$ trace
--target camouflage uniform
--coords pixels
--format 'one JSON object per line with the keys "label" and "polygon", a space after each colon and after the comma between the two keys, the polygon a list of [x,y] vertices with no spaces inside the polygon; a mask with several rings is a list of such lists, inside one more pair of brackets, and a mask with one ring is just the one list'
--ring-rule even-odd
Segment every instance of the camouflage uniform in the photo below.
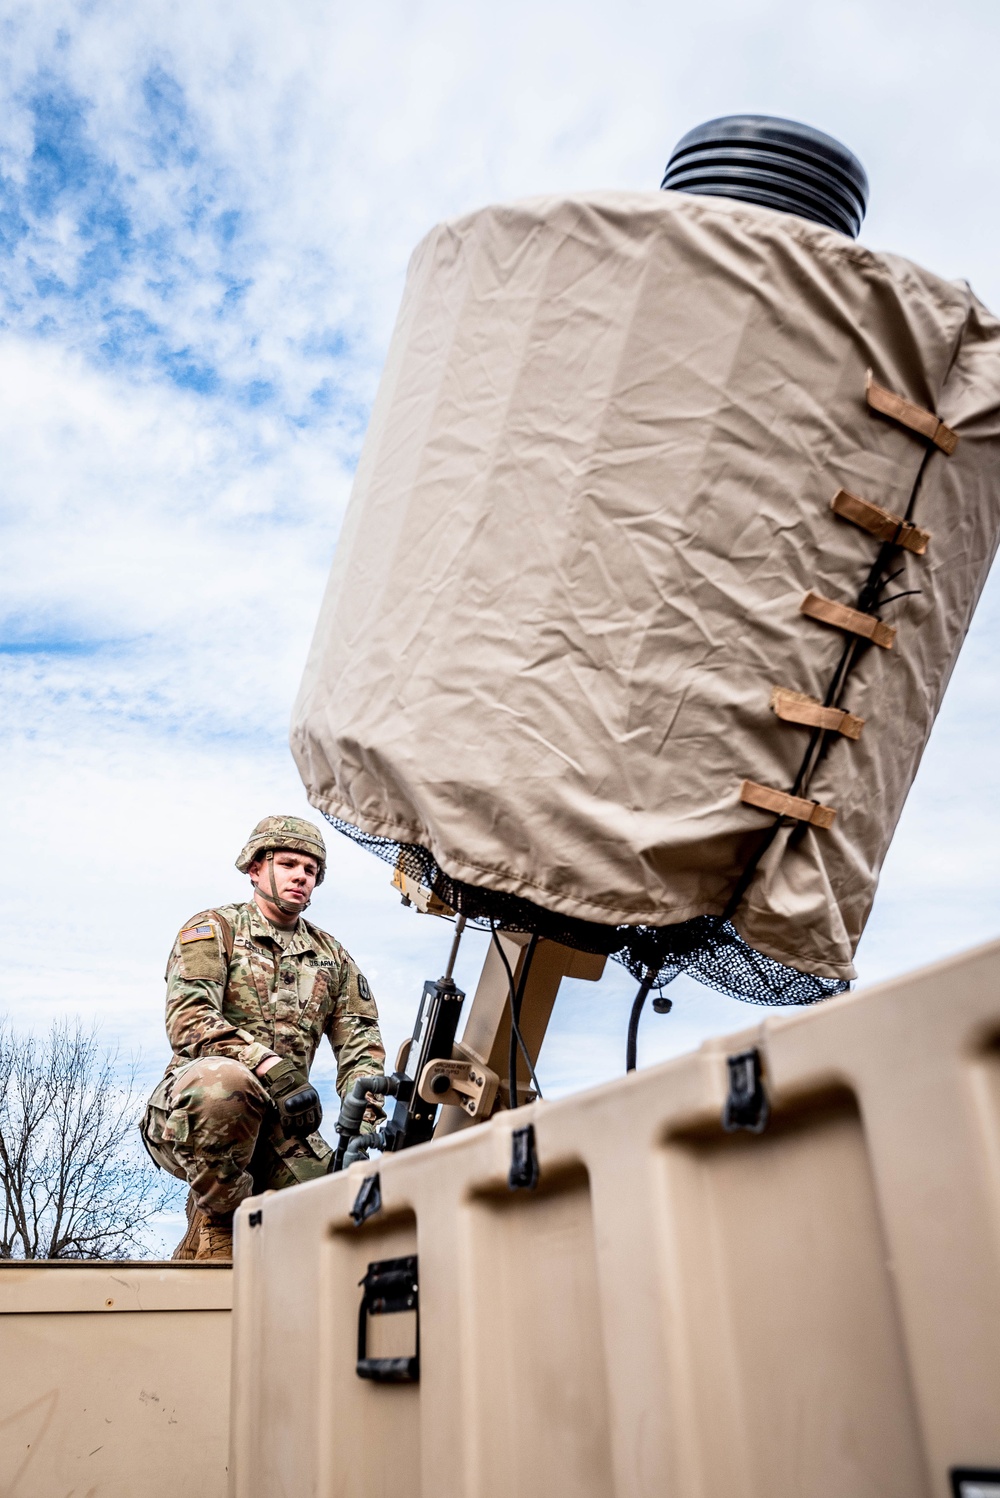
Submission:
{"label": "camouflage uniform", "polygon": [[201,911],[180,932],[167,965],[166,1030],[174,1053],[165,1075],[150,1098],[141,1130],[155,1162],[190,1184],[198,1209],[211,1214],[228,1214],[251,1192],[286,1186],[327,1173],[333,1155],[319,1133],[302,1140],[286,1139],[255,1068],[271,1054],[290,1059],[307,1075],[322,1036],[327,1034],[337,1059],[337,1089],[342,1098],[358,1077],[382,1073],[385,1060],[375,1002],[363,975],[337,940],[301,917],[292,933],[271,925],[255,902]]}

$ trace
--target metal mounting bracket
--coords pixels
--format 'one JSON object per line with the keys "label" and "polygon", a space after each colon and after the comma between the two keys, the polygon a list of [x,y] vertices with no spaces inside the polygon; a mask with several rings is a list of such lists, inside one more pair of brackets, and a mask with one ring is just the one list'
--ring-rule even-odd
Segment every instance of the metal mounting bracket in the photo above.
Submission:
{"label": "metal mounting bracket", "polygon": [[461,1107],[470,1118],[487,1117],[492,1109],[499,1084],[499,1077],[492,1069],[478,1062],[441,1058],[430,1061],[424,1068],[419,1079],[417,1090],[420,1097],[427,1102]]}

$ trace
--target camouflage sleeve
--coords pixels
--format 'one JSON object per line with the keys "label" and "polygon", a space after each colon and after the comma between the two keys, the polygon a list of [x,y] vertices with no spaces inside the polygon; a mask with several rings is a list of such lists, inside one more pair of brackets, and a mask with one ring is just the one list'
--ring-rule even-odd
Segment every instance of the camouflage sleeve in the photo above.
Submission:
{"label": "camouflage sleeve", "polygon": [[[384,1074],[385,1052],[379,1028],[377,1007],[366,979],[346,952],[341,968],[337,998],[327,1030],[337,1062],[337,1090],[342,1099],[359,1077]],[[366,1116],[371,1122],[382,1116],[382,1109],[369,1109]]]}
{"label": "camouflage sleeve", "polygon": [[204,1056],[223,1056],[237,1060],[252,1070],[274,1052],[257,1041],[251,1033],[232,1024],[223,1017],[223,997],[228,974],[228,963],[218,919],[212,911],[196,917],[181,930],[171,952],[166,971],[166,1033],[175,1055],[192,1059]]}

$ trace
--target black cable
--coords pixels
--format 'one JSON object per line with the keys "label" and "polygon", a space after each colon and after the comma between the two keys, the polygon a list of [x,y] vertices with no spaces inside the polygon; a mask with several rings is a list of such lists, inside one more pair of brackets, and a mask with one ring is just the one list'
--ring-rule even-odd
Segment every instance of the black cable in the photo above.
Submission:
{"label": "black cable", "polygon": [[[543,1096],[534,1068],[519,1026],[520,1010],[529,967],[539,938],[536,933],[532,935],[522,970],[521,980],[515,990],[513,974],[508,960],[497,935],[496,922],[491,920],[491,933],[507,974],[511,1014],[511,1026],[512,1048],[515,1040],[522,1054],[538,1098]],[[514,1083],[511,1108],[517,1107],[516,1074],[516,1052],[515,1054]]]}
{"label": "black cable", "polygon": [[642,1011],[655,977],[655,973],[651,968],[640,986],[632,1006],[628,1027],[626,1051],[626,1071],[630,1072],[636,1069],[638,1027]]}
{"label": "black cable", "polygon": [[[891,595],[887,598],[882,598],[880,606],[884,607],[890,604],[908,596],[915,596],[922,593],[923,589],[910,589]],[[892,580],[887,578],[887,582]]]}
{"label": "black cable", "polygon": [[538,935],[533,933],[525,952],[512,1011],[511,1031],[509,1041],[508,1071],[511,1096],[516,1099],[512,1106],[517,1106],[517,1055],[518,1045],[525,1046],[520,1034],[520,1022],[523,998],[530,969],[538,940]]}
{"label": "black cable", "polygon": [[[507,991],[510,1001],[510,1036],[519,1046],[534,1089],[541,1098],[542,1092],[521,1033],[518,1021],[521,1016],[521,1000],[524,996],[524,985],[527,980],[527,971],[539,939],[536,935],[532,936],[524,957],[524,966],[521,970],[521,983],[518,988],[513,981],[513,973],[497,932],[497,920],[490,920],[490,933],[494,946],[500,954],[500,959],[507,976]],[[510,1093],[510,1107],[515,1110],[518,1105],[518,1095],[516,1091],[516,1052],[510,1074],[513,1081],[513,1087]]]}

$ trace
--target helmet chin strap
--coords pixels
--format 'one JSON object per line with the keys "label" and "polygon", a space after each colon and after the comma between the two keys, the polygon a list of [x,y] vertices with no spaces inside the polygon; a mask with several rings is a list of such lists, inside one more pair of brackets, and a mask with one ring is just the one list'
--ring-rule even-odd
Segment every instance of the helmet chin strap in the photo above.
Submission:
{"label": "helmet chin strap", "polygon": [[270,885],[270,893],[262,888],[260,876],[256,888],[265,900],[287,916],[297,916],[311,903],[308,899],[301,905],[294,905],[280,897],[277,892],[273,870],[273,850],[267,850],[265,857],[265,864]]}

